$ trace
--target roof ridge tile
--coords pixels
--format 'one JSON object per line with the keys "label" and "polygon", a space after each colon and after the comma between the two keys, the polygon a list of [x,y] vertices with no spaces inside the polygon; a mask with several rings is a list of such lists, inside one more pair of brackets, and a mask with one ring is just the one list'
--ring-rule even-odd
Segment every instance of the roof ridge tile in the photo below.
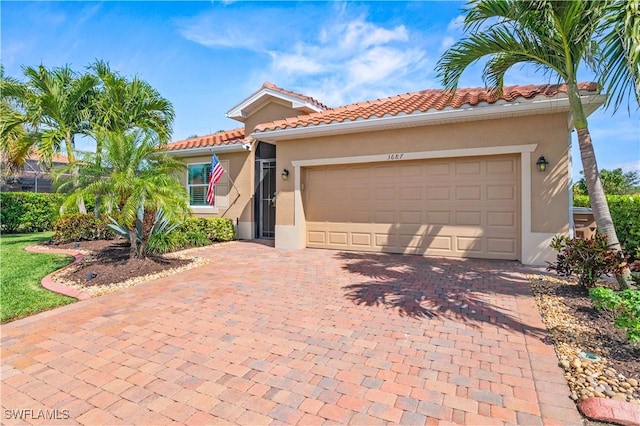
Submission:
{"label": "roof ridge tile", "polygon": [[[373,117],[382,117],[388,114],[395,116],[401,113],[410,114],[417,111],[424,112],[431,110],[442,110],[446,108],[460,108],[464,106],[475,106],[482,103],[493,104],[501,100],[511,102],[520,97],[530,99],[536,96],[554,97],[558,94],[567,92],[567,84],[550,84],[532,85],[512,85],[503,87],[502,93],[498,93],[495,89],[480,87],[458,89],[454,92],[446,89],[429,89],[349,104],[318,112],[260,124],[255,128],[255,132],[261,132],[287,128],[304,127],[348,120],[365,119]],[[582,91],[598,92],[598,84],[593,82],[579,82],[578,89]]]}

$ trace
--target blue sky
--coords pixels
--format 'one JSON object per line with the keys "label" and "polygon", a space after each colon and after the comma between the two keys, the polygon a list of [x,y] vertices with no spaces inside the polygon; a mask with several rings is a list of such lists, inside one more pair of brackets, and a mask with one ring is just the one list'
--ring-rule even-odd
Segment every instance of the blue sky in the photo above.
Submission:
{"label": "blue sky", "polygon": [[[329,106],[333,106],[441,86],[433,69],[442,52],[461,37],[461,3],[428,1],[406,2],[181,2],[83,2],[25,2],[1,1],[1,60],[8,75],[20,78],[22,65],[51,67],[69,64],[78,71],[96,59],[106,60],[123,75],[137,75],[150,83],[172,102],[176,111],[173,140],[239,127],[241,123],[225,118],[225,112],[256,90],[266,81],[312,96]],[[600,110],[591,116],[590,125],[600,169],[621,167],[640,171],[640,114],[633,104],[631,116],[624,107],[616,113]],[[506,84],[547,83],[549,79],[528,69],[517,68],[507,75]],[[472,67],[463,76],[460,87],[482,86],[480,67]],[[581,170],[578,152],[573,141],[574,174]],[[88,141],[80,141],[78,149],[92,149]],[[589,80],[593,77],[586,71],[580,79]]]}

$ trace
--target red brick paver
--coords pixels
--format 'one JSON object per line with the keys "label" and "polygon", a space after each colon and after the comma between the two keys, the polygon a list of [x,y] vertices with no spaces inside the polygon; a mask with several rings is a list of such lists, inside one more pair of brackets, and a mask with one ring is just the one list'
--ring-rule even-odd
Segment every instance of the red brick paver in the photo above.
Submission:
{"label": "red brick paver", "polygon": [[526,269],[513,262],[446,259],[315,250],[282,251],[256,242],[236,242],[200,250],[195,255],[211,257],[212,264],[3,325],[2,330],[2,422],[8,424],[99,424],[226,424],[298,423],[405,424],[581,424],[581,418],[568,396],[568,389],[526,281]]}

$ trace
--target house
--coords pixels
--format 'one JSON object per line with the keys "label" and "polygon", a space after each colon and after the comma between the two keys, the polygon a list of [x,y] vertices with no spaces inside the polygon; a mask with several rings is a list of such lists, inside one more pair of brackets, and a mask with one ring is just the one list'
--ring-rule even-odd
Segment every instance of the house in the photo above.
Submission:
{"label": "house", "polygon": [[[242,123],[244,127],[168,144],[168,151],[189,163],[183,181],[190,194],[192,210],[198,216],[218,215],[235,220],[240,239],[274,238],[277,249],[317,248],[516,260],[536,266],[555,257],[548,244],[555,234],[570,232],[570,118],[566,87],[559,85],[507,86],[499,97],[482,88],[458,89],[454,96],[442,90],[427,90],[333,108],[329,108],[312,98],[266,83],[260,89],[229,110],[227,116]],[[217,154],[226,172],[216,189],[216,206],[208,206],[204,200],[211,150]],[[594,83],[580,83],[580,94],[588,115],[605,101]]]}
{"label": "house", "polygon": [[59,154],[53,154],[51,167],[44,166],[40,161],[40,156],[38,152],[34,152],[27,158],[23,168],[18,171],[2,177],[0,180],[0,192],[19,192],[23,191],[27,192],[46,193],[56,192],[53,183],[53,177],[51,173],[52,168],[64,166],[68,165],[69,161],[66,156]]}

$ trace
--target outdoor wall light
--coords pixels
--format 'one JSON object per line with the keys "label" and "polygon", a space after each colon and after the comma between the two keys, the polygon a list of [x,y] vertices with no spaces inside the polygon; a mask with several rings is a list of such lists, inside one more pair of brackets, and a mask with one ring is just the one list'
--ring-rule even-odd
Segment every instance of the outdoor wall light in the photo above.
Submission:
{"label": "outdoor wall light", "polygon": [[545,172],[549,163],[545,158],[544,156],[540,156],[536,163],[537,167],[540,172]]}
{"label": "outdoor wall light", "polygon": [[287,180],[289,175],[289,173],[288,169],[284,168],[281,174],[283,180]]}

